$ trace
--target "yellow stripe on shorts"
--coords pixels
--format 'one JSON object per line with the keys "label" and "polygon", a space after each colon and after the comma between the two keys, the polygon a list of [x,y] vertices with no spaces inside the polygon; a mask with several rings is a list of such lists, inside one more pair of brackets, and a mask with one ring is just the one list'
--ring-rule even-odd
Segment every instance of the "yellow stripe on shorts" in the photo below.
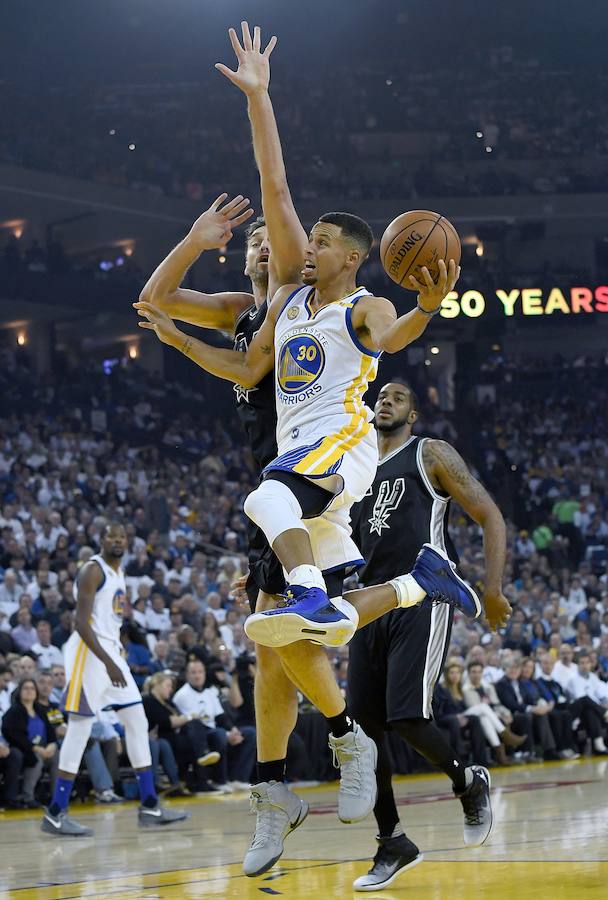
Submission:
{"label": "yellow stripe on shorts", "polygon": [[84,641],[80,640],[73,671],[65,707],[67,712],[76,712],[79,706],[85,665],[88,652],[88,648]]}

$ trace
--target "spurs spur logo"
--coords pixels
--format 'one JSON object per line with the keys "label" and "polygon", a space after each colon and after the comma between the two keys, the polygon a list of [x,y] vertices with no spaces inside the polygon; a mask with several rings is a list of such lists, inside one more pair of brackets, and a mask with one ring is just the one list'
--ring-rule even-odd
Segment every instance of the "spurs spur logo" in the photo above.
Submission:
{"label": "spurs spur logo", "polygon": [[372,517],[368,520],[370,525],[370,532],[381,535],[383,529],[390,529],[389,519],[390,515],[399,505],[405,493],[405,479],[402,477],[395,479],[392,485],[389,480],[382,481],[379,488],[377,498],[373,508],[373,512]]}

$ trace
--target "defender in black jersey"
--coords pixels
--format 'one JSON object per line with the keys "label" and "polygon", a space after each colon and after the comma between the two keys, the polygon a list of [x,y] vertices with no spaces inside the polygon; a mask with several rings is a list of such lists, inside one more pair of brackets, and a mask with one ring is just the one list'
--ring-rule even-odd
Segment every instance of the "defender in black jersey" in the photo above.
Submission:
{"label": "defender in black jersey", "polygon": [[[380,890],[423,857],[417,847],[407,839],[400,824],[391,784],[391,770],[384,744],[384,732],[394,729],[423,756],[450,776],[465,813],[464,840],[468,846],[483,844],[491,830],[492,818],[489,796],[489,774],[483,766],[466,767],[455,755],[432,719],[432,696],[448,648],[452,619],[451,607],[425,599],[420,605],[393,611],[360,629],[351,640],[348,673],[348,708],[378,745],[378,798],[374,812],[379,826],[379,849],[371,870],[353,883],[356,890]],[[455,564],[459,560],[447,529],[451,498],[455,499],[483,528],[486,565],[484,600],[487,614],[493,625],[502,624],[510,610],[500,588],[506,553],[504,520],[496,506],[480,483],[471,475],[459,454],[446,442],[412,436],[412,427],[418,415],[418,401],[413,391],[404,383],[391,383],[382,387],[374,410],[381,457],[374,482],[366,497],[353,508],[353,533],[367,563],[359,575],[363,586],[379,585],[412,568],[422,544],[429,543],[445,552]]]}

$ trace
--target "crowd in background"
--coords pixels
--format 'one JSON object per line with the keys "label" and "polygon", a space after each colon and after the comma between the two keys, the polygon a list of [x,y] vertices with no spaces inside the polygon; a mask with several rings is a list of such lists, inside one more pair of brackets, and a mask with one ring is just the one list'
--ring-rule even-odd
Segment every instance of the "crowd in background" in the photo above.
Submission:
{"label": "crowd in background", "polygon": [[[62,648],[74,628],[74,584],[80,567],[97,551],[105,522],[123,521],[129,538],[123,565],[130,598],[122,638],[127,660],[144,694],[159,784],[174,792],[239,789],[249,782],[255,752],[254,649],[243,632],[246,611],[230,586],[247,568],[243,501],[257,477],[239,433],[230,430],[230,419],[210,421],[202,396],[191,387],[159,380],[133,365],[115,367],[108,375],[93,366],[61,367],[44,379],[36,378],[17,356],[5,353],[0,372],[0,714],[3,718],[0,757],[2,803],[7,806],[36,805],[57,767],[57,749],[65,729],[60,700],[65,683]],[[508,521],[508,558],[504,586],[515,610],[507,631],[491,635],[485,624],[456,617],[446,671],[435,697],[435,716],[464,756],[504,765],[527,759],[573,758],[580,752],[605,753],[608,724],[608,446],[603,415],[608,403],[605,365],[568,369],[557,379],[552,365],[526,367],[503,358],[481,368],[494,399],[461,408],[456,416],[425,411],[416,430],[455,442],[496,496]],[[102,803],[132,796],[120,725],[110,713],[98,719],[83,767],[82,792],[91,786]],[[328,752],[312,733],[322,727],[303,697],[298,732],[290,742],[290,778],[298,780],[331,775],[330,762],[320,771],[317,756]],[[450,525],[465,577],[480,588],[483,580],[483,552],[480,529],[455,508]],[[336,675],[344,687],[348,668],[348,647],[335,653]],[[397,765],[403,772],[422,764],[412,753]]]}
{"label": "crowd in background", "polygon": [[[291,185],[296,200],[336,194],[349,200],[393,197],[395,180],[399,180],[401,197],[503,195],[525,192],[538,194],[598,191],[608,171],[608,128],[601,108],[607,80],[603,70],[584,80],[562,59],[559,68],[542,67],[536,59],[517,56],[511,47],[486,50],[474,64],[412,67],[408,53],[396,58],[358,59],[355,79],[351,63],[332,58],[331,79],[333,97],[340,97],[340,104],[324,103],[325,78],[316,66],[283,72],[273,80],[272,90],[292,176]],[[240,94],[211,70],[199,81],[121,83],[37,84],[34,90],[17,81],[3,85],[4,114],[0,123],[0,161],[144,191],[198,201],[224,190],[236,192],[249,190],[233,179],[251,164],[250,136]]]}

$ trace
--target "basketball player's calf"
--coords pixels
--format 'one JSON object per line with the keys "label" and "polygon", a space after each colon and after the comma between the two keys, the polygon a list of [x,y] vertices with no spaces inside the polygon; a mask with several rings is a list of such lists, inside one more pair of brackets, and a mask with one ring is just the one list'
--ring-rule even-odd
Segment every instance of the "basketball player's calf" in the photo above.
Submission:
{"label": "basketball player's calf", "polygon": [[[256,813],[256,827],[252,843],[245,857],[243,868],[246,875],[255,876],[266,872],[282,855],[285,838],[305,820],[309,804],[295,795],[284,783],[288,739],[297,719],[297,702],[294,684],[317,707],[327,720],[330,731],[330,745],[341,768],[341,784],[339,796],[339,816],[344,821],[358,821],[371,811],[375,798],[375,745],[347,715],[345,702],[335,680],[328,657],[323,648],[304,640],[274,651],[258,645],[258,668],[255,686],[256,720],[258,739],[258,783],[252,787],[252,807]],[[261,594],[256,609],[273,604],[277,599]]]}
{"label": "basketball player's calf", "polygon": [[[264,874],[282,855],[285,838],[304,821],[308,813],[308,803],[289,790],[285,783],[286,758],[288,741],[297,721],[298,707],[296,686],[286,673],[280,658],[274,650],[256,644],[256,674],[254,686],[254,696],[256,716],[257,766],[257,783],[252,786],[251,796],[252,806],[256,813],[256,826],[252,842],[244,858],[243,869],[245,874],[251,877]],[[256,609],[268,608],[275,605],[277,599],[260,591]]]}

